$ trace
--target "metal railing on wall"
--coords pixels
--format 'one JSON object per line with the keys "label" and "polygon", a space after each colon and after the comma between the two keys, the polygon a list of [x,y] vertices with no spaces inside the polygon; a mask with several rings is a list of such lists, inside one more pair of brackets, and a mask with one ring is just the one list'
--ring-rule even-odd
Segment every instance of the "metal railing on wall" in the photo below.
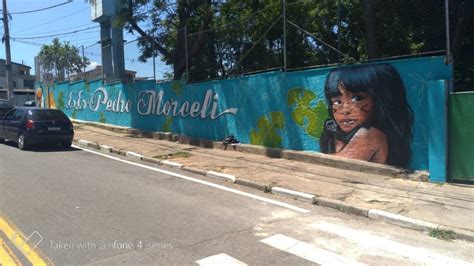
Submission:
{"label": "metal railing on wall", "polygon": [[[175,48],[175,53],[183,59],[174,63],[179,65],[166,71],[165,79],[183,79],[190,83],[274,70],[288,71],[301,69],[371,61],[431,55],[445,55],[449,58],[449,42],[447,0],[413,1],[355,0],[320,1],[302,0],[276,0],[258,4],[258,8],[247,5],[248,12],[236,19],[231,18],[234,14],[220,10],[227,2],[219,3],[213,20],[206,29],[196,30],[196,26],[184,23],[184,27],[175,29],[176,39],[184,39],[184,44]],[[157,80],[156,60],[159,55],[155,49],[154,34],[124,41],[125,70],[139,71],[143,69],[153,70],[144,75],[140,73],[138,80],[148,79]],[[97,41],[87,45],[81,45],[79,53],[91,61],[86,73],[85,68],[81,73],[70,73],[64,78],[69,80],[107,78],[100,75],[100,70],[94,71],[101,63],[101,44]],[[136,56],[145,45],[155,53],[142,54],[141,58]],[[125,78],[132,82],[138,78],[128,71]]]}
{"label": "metal railing on wall", "polygon": [[[392,1],[372,0],[357,1],[349,0],[327,1],[282,1],[279,5],[278,1],[271,2],[246,18],[222,25],[215,25],[204,31],[190,32],[186,28],[179,30],[177,34],[184,34],[186,41],[185,51],[186,57],[186,77],[191,82],[220,78],[276,69],[289,70],[389,59],[442,54],[448,56],[447,11],[445,0],[423,1]],[[202,46],[214,48],[210,51],[194,54],[190,52],[195,42],[207,40]],[[202,70],[198,68],[200,62],[207,61],[213,56],[215,63]]]}

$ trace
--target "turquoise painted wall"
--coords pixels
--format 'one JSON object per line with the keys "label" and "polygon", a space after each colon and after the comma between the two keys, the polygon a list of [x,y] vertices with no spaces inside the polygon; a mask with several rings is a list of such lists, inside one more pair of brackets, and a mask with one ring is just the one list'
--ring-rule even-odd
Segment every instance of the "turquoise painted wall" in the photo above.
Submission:
{"label": "turquoise painted wall", "polygon": [[[56,107],[62,109],[68,116],[77,119],[131,127],[152,131],[169,131],[189,136],[214,140],[221,140],[232,133],[240,142],[289,149],[319,152],[318,140],[323,123],[327,115],[327,105],[324,93],[324,84],[331,67],[294,72],[273,72],[230,79],[191,84],[178,81],[154,84],[151,80],[133,84],[109,84],[105,86],[99,81],[55,84],[49,90]],[[439,158],[444,151],[430,152],[430,139],[446,141],[446,135],[431,129],[445,126],[436,124],[436,105],[430,104],[431,99],[436,99],[437,104],[447,101],[440,91],[445,88],[435,81],[452,80],[452,66],[444,64],[444,56],[393,61],[388,61],[399,73],[404,83],[408,102],[414,114],[411,169],[430,170],[430,161],[438,163],[445,159]],[[47,88],[40,84],[36,84],[45,97]],[[446,178],[438,175],[437,180]],[[445,119],[440,112],[440,120]],[[434,92],[436,97],[430,97]]]}

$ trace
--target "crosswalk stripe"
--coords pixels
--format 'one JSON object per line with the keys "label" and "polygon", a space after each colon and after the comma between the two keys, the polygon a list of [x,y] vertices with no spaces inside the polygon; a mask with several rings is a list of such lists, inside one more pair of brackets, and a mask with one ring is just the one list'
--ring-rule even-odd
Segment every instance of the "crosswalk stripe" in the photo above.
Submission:
{"label": "crosswalk stripe", "polygon": [[4,241],[4,240],[0,238],[0,265],[7,265],[12,266],[21,265],[20,261],[19,260],[14,253]]}
{"label": "crosswalk stripe", "polygon": [[322,249],[314,246],[305,242],[300,241],[286,236],[281,234],[278,234],[264,239],[259,241],[273,247],[297,256],[312,262],[317,263],[321,265],[364,265],[364,264],[350,259],[327,250]]}
{"label": "crosswalk stripe", "polygon": [[241,266],[248,265],[224,253],[220,254],[215,255],[196,261],[197,264],[205,266],[208,265],[224,265],[237,266]]}
{"label": "crosswalk stripe", "polygon": [[310,225],[312,228],[331,233],[350,240],[357,242],[359,246],[363,246],[369,248],[383,250],[389,253],[395,254],[402,257],[408,258],[432,265],[455,265],[459,266],[464,265],[474,265],[465,261],[458,259],[438,254],[424,248],[416,247],[370,234],[370,233],[358,231],[344,226],[323,222],[317,222]]}

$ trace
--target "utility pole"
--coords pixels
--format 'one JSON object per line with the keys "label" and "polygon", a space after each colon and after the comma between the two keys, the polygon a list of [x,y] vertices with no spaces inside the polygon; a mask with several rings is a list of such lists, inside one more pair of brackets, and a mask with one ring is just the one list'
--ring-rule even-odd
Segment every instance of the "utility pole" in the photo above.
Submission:
{"label": "utility pole", "polygon": [[6,55],[5,65],[6,69],[6,80],[7,94],[7,98],[10,102],[14,104],[15,102],[14,94],[12,85],[11,68],[11,61],[10,40],[9,31],[8,18],[7,5],[6,0],[3,0],[3,16],[4,32],[4,36]]}
{"label": "utility pole", "polygon": [[153,32],[152,37],[152,47],[153,63],[153,76],[154,82],[156,85],[156,67],[155,56],[156,58],[155,51],[155,36]]}
{"label": "utility pole", "polygon": [[283,50],[284,68],[285,73],[287,69],[287,38],[286,19],[286,0],[282,0],[282,8],[283,32]]}
{"label": "utility pole", "polygon": [[[85,59],[84,50],[84,45],[81,45],[82,49],[82,53],[83,67],[83,73],[87,72],[86,71]],[[85,79],[85,75],[84,73],[84,77]]]}

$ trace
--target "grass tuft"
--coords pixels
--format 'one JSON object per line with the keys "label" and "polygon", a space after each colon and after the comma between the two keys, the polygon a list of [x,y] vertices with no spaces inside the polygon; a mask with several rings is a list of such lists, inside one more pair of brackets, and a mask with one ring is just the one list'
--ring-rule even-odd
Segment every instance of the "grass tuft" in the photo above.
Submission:
{"label": "grass tuft", "polygon": [[178,151],[173,153],[162,155],[154,156],[153,158],[159,159],[163,160],[164,159],[185,158],[187,158],[191,156],[191,154],[187,152],[182,151]]}
{"label": "grass tuft", "polygon": [[456,239],[456,234],[452,231],[448,230],[450,231],[436,229],[432,229],[429,233],[429,236],[440,239],[444,240],[448,240],[448,241]]}

